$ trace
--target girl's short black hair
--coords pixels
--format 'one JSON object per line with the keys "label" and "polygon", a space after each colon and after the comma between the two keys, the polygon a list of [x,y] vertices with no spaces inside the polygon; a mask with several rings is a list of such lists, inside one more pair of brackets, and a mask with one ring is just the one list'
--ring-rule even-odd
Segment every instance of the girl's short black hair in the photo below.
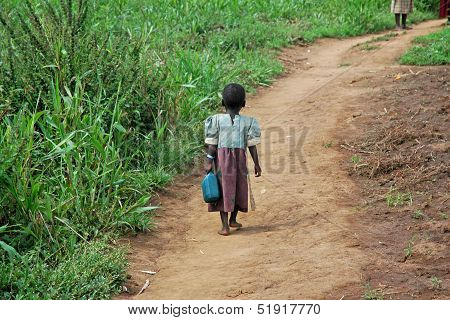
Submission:
{"label": "girl's short black hair", "polygon": [[223,103],[226,108],[233,109],[238,109],[244,106],[245,104],[245,89],[240,85],[236,83],[231,83],[226,85],[223,91],[222,95]]}

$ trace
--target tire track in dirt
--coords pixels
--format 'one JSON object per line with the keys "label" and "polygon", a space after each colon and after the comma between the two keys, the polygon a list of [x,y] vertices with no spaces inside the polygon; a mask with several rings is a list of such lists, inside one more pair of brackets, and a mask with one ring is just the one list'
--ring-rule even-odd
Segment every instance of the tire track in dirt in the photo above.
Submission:
{"label": "tire track in dirt", "polygon": [[[357,212],[357,205],[361,200],[356,187],[339,164],[341,154],[324,146],[352,125],[354,105],[365,104],[364,94],[375,89],[352,87],[351,83],[372,73],[382,72],[394,63],[415,36],[431,32],[442,24],[442,20],[422,23],[407,33],[380,44],[382,48],[366,54],[353,46],[371,39],[373,35],[342,40],[324,39],[307,48],[298,47],[287,49],[281,54],[282,61],[288,61],[288,72],[277,80],[270,88],[261,89],[249,99],[247,108],[242,112],[258,118],[263,128],[262,144],[259,149],[263,168],[263,177],[251,180],[257,206],[256,211],[238,215],[245,227],[226,238],[216,234],[221,223],[218,214],[207,213],[199,186],[201,175],[181,177],[161,195],[160,201],[164,207],[160,212],[156,231],[129,238],[131,249],[128,287],[131,293],[136,293],[148,277],[139,270],[158,271],[157,275],[150,277],[150,287],[138,297],[123,293],[118,299],[317,299],[338,299],[348,294],[338,289],[361,282],[361,268],[368,263],[367,254],[358,248],[358,230],[352,229],[351,221]],[[347,67],[339,67],[343,62],[352,64]]]}

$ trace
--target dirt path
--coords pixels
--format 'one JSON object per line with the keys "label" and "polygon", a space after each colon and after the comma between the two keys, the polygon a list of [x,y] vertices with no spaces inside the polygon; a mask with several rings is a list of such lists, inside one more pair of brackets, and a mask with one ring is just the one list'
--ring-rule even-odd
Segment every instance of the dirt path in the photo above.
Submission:
{"label": "dirt path", "polygon": [[[263,129],[263,142],[260,149],[263,168],[263,177],[251,180],[257,207],[257,211],[239,215],[244,228],[228,237],[216,235],[221,222],[217,214],[207,214],[199,188],[200,175],[181,178],[161,196],[162,209],[158,218],[156,232],[140,235],[130,239],[132,247],[130,272],[131,278],[127,285],[132,294],[122,294],[119,298],[133,298],[146,279],[150,279],[150,287],[137,299],[317,299],[326,298],[339,299],[349,294],[343,289],[351,284],[362,283],[361,268],[369,262],[365,253],[357,247],[358,231],[351,228],[351,220],[357,211],[357,205],[360,200],[357,189],[339,164],[340,154],[326,146],[351,125],[357,106],[364,104],[364,93],[374,89],[351,86],[370,73],[382,72],[393,64],[415,36],[431,32],[442,24],[442,20],[422,23],[407,33],[379,43],[380,49],[364,52],[354,46],[373,38],[373,35],[343,40],[322,40],[310,47],[297,47],[286,50],[280,57],[287,63],[288,73],[276,81],[272,87],[261,90],[250,98],[245,112],[259,119]],[[144,275],[140,270],[158,271],[155,276]]]}

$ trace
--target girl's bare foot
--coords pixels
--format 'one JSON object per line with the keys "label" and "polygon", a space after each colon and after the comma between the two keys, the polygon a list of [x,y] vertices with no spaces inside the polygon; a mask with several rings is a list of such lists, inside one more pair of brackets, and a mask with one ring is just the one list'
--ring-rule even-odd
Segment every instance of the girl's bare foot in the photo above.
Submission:
{"label": "girl's bare foot", "polygon": [[218,231],[218,234],[224,236],[228,236],[230,233],[230,229],[222,229]]}
{"label": "girl's bare foot", "polygon": [[242,228],[242,224],[239,223],[235,221],[231,221],[229,224],[230,227],[239,229]]}
{"label": "girl's bare foot", "polygon": [[240,229],[242,226],[242,224],[238,223],[237,220],[238,211],[233,211],[235,212],[232,212],[230,217],[229,224],[230,227]]}

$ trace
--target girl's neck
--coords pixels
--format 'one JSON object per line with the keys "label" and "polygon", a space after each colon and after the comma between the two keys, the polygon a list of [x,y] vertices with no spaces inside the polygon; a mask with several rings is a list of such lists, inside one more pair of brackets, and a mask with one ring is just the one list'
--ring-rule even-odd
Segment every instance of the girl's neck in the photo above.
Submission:
{"label": "girl's neck", "polygon": [[234,111],[236,110],[232,110],[228,109],[226,110],[227,114],[229,114],[233,120],[235,116],[240,114],[239,113],[240,110]]}

